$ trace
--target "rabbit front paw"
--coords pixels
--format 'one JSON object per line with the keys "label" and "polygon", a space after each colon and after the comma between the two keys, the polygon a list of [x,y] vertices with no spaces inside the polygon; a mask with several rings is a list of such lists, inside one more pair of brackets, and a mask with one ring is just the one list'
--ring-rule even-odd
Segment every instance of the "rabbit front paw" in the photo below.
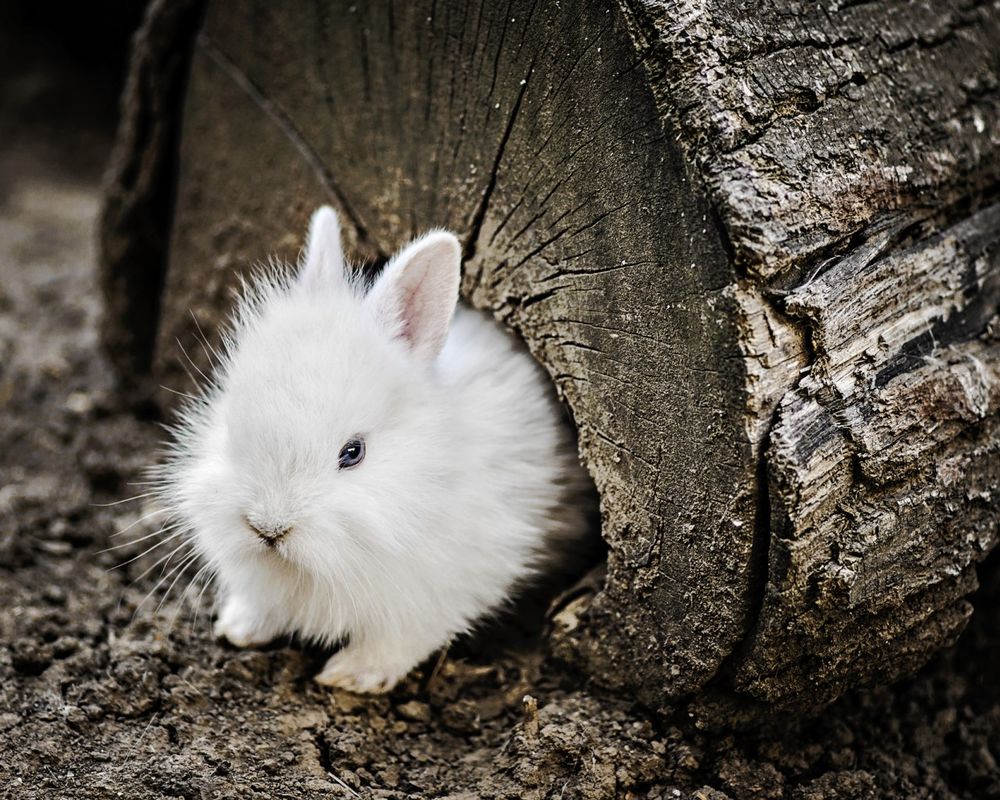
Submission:
{"label": "rabbit front paw", "polygon": [[278,630],[256,611],[238,598],[230,598],[225,603],[213,627],[214,635],[218,638],[223,638],[236,647],[241,648],[249,648],[269,643],[279,634]]}
{"label": "rabbit front paw", "polygon": [[328,659],[323,669],[314,679],[320,684],[343,689],[360,694],[380,694],[390,691],[407,673],[412,665],[389,661],[360,646],[347,645]]}

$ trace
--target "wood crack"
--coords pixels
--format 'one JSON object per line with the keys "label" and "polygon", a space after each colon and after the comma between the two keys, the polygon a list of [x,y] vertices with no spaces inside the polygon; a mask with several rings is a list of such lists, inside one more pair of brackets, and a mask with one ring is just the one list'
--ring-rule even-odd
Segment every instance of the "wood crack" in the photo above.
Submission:
{"label": "wood crack", "polygon": [[478,242],[491,198],[496,187],[500,166],[522,104],[535,63],[533,59],[522,81],[514,104],[508,119],[491,167],[489,180],[483,192],[479,203],[471,219],[469,226],[469,232],[463,247],[463,262],[467,263],[475,257]]}
{"label": "wood crack", "polygon": [[377,243],[369,238],[368,229],[347,198],[329,168],[290,118],[278,105],[271,101],[247,74],[205,34],[201,32],[195,44],[215,65],[241,89],[244,93],[278,128],[298,152],[333,199],[340,210],[356,231],[359,243],[382,258],[386,257]]}

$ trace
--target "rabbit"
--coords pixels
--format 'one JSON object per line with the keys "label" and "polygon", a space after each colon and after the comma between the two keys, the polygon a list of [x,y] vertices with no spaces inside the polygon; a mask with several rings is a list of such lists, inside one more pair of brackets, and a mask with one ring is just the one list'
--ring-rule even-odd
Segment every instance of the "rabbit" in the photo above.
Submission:
{"label": "rabbit", "polygon": [[514,591],[579,542],[587,530],[589,481],[550,380],[524,348],[488,315],[459,303],[461,248],[454,234],[436,229],[402,248],[370,286],[345,264],[337,213],[325,205],[313,214],[298,274],[271,270],[246,283],[210,386],[181,410],[168,457],[159,469],[161,502],[190,539],[218,586],[216,634],[238,647],[252,647],[289,633],[330,648],[341,642],[315,680],[358,693],[384,693],[429,656],[507,604]]}

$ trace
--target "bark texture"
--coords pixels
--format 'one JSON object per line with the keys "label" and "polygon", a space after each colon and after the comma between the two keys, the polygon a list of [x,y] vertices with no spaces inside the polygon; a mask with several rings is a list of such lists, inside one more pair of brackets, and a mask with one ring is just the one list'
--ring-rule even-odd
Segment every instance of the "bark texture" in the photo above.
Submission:
{"label": "bark texture", "polygon": [[148,373],[153,355],[173,201],[179,116],[192,43],[191,31],[197,27],[204,4],[203,0],[150,1],[143,23],[134,36],[128,76],[121,103],[121,118],[116,143],[109,164],[99,228],[102,289],[110,311],[103,321],[105,347],[127,385],[133,385],[141,375]]}
{"label": "bark texture", "polygon": [[[194,51],[185,102],[176,206],[159,319],[128,318],[128,291],[112,295],[108,344],[126,350],[143,336],[156,336],[151,368],[158,382],[183,383],[179,342],[191,345],[197,325],[210,336],[229,306],[236,275],[269,254],[294,260],[309,212],[322,201],[339,207],[356,258],[376,261],[425,227],[448,225],[465,237],[464,296],[521,334],[574,413],[583,458],[601,495],[609,567],[601,591],[575,598],[557,617],[556,647],[600,679],[660,708],[705,687],[778,705],[821,704],[852,684],[909,670],[959,633],[967,618],[975,565],[996,542],[1000,477],[1000,350],[997,315],[1000,298],[1000,12],[996,3],[674,2],[451,3],[253,3],[209,3]],[[147,268],[111,258],[105,279]]]}
{"label": "bark texture", "polygon": [[734,3],[645,4],[645,36],[663,45],[667,67],[659,99],[664,113],[676,115],[682,149],[699,168],[740,276],[732,290],[741,308],[740,340],[747,366],[747,417],[750,442],[762,453],[767,505],[757,533],[766,541],[766,580],[752,629],[729,666],[732,685],[759,699],[780,703],[820,703],[861,679],[894,677],[958,635],[971,609],[962,599],[976,583],[973,566],[996,543],[999,475],[996,335],[1000,274],[1000,210],[994,205],[1000,164],[1000,7],[995,3],[755,3],[751,13]]}

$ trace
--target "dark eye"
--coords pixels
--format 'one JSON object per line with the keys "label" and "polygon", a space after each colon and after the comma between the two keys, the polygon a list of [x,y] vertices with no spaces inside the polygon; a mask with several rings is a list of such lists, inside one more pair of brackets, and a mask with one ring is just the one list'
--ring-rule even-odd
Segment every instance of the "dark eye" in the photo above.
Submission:
{"label": "dark eye", "polygon": [[342,469],[350,468],[359,464],[364,459],[365,453],[365,444],[363,439],[359,437],[355,437],[348,441],[341,450],[339,456],[339,467]]}

